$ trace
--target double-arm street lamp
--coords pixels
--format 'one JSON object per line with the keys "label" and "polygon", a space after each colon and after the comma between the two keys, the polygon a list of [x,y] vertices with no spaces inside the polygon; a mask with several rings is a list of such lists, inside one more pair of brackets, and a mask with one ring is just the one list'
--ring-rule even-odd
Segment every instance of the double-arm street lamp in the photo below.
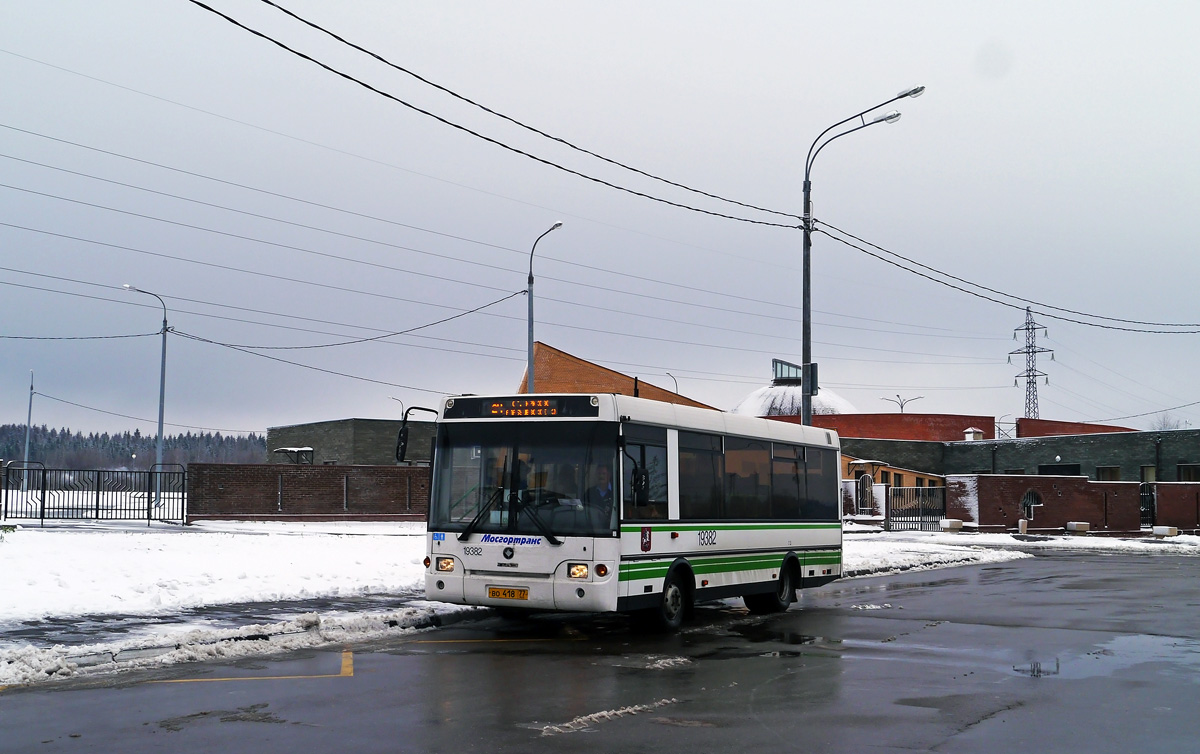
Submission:
{"label": "double-arm street lamp", "polygon": [[[802,424],[811,426],[812,408],[812,397],[817,390],[816,365],[811,362],[811,235],[813,227],[811,197],[811,172],[814,161],[822,149],[835,139],[879,123],[895,123],[902,115],[897,111],[886,112],[868,121],[865,115],[906,97],[916,97],[924,92],[925,86],[917,86],[902,92],[890,99],[832,125],[823,131],[811,145],[806,159],[803,186],[803,222],[802,305],[803,309],[802,344]],[[829,136],[831,132],[856,120],[861,122]]]}
{"label": "double-arm street lamp", "polygon": [[883,397],[880,399],[898,404],[900,413],[903,413],[906,405],[916,400],[923,399],[925,396],[918,396],[910,398],[902,398],[898,393],[895,398]]}
{"label": "double-arm street lamp", "polygon": [[536,239],[531,249],[529,261],[529,270],[527,283],[528,313],[528,347],[526,391],[531,394],[535,392],[534,387],[534,327],[533,298],[534,278],[532,265],[535,250],[538,242],[552,231],[562,227],[562,222],[556,222]]}
{"label": "double-arm street lamp", "polygon": [[[156,298],[163,307],[163,318],[161,334],[162,338],[160,372],[160,386],[156,448],[156,461],[155,466],[157,471],[161,471],[164,436],[163,432],[164,426],[165,376],[167,336],[168,331],[167,312],[166,304],[160,296],[125,283],[124,288],[131,292],[150,295]],[[156,503],[160,500],[159,486],[156,484]]]}

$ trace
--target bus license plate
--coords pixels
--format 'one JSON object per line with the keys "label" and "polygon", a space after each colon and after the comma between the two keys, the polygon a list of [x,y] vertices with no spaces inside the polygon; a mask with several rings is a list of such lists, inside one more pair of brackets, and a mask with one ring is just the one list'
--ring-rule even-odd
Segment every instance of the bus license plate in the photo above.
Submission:
{"label": "bus license plate", "polygon": [[523,600],[528,600],[529,589],[525,588],[497,587],[488,586],[488,597],[492,599]]}

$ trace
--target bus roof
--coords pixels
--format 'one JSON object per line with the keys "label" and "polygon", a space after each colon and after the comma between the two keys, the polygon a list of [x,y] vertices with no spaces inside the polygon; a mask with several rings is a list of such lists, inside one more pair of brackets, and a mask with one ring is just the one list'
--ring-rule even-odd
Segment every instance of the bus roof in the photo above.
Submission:
{"label": "bus roof", "polygon": [[[482,396],[456,396],[444,400],[438,416],[446,417],[448,408],[457,400],[480,401],[485,403],[524,404],[538,405],[563,399],[594,398],[592,413],[586,417],[549,415],[545,413],[518,417],[526,421],[561,421],[565,419],[603,421],[625,421],[697,431],[768,439],[779,442],[840,448],[840,441],[835,431],[776,420],[741,415],[618,394],[588,393],[560,394],[562,393]],[[503,418],[517,418],[517,414],[467,416],[442,421],[490,421]]]}

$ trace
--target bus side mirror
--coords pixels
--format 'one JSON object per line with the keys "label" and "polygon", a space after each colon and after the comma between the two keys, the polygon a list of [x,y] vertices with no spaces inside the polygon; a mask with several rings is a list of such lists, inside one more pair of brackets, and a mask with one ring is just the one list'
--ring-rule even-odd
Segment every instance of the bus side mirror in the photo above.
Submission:
{"label": "bus side mirror", "polygon": [[409,415],[413,410],[429,412],[438,415],[437,411],[427,408],[415,406],[406,409],[404,412],[400,429],[398,434],[396,450],[396,460],[401,463],[405,461],[407,448],[409,437]]}
{"label": "bus side mirror", "polygon": [[634,500],[634,505],[638,507],[643,507],[649,504],[649,493],[650,479],[648,471],[644,469],[634,468],[632,475],[632,489]]}

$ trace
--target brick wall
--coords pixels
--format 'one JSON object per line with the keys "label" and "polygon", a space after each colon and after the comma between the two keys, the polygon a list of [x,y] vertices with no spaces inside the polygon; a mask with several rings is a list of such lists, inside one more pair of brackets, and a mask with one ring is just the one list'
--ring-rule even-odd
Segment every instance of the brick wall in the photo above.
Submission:
{"label": "brick wall", "polygon": [[1024,418],[1018,418],[1016,422],[1016,433],[1019,438],[1052,436],[1061,435],[1076,435],[1136,431],[1129,428],[1105,425],[1076,422],[1071,422]]}
{"label": "brick wall", "polygon": [[[1127,432],[972,442],[945,443],[944,474],[1002,474],[1018,470],[1027,474],[1037,474],[1040,466],[1058,464],[1080,464],[1080,474],[1096,479],[1098,466],[1115,469],[1120,481],[1142,481],[1143,466],[1155,470],[1157,482],[1178,482],[1177,472],[1179,464],[1200,463],[1200,430]],[[892,462],[888,455],[872,455],[876,458]]]}
{"label": "brick wall", "polygon": [[[950,442],[963,440],[965,430],[972,427],[982,430],[984,439],[992,439],[994,435],[994,418],[986,416],[896,413],[892,414],[813,414],[812,421],[814,426],[836,430],[842,437]],[[799,423],[801,417],[779,417]]]}
{"label": "brick wall", "polygon": [[1084,477],[1004,475],[947,476],[946,517],[977,523],[981,531],[1014,531],[1023,515],[1022,500],[1028,491],[1035,491],[1043,504],[1033,509],[1028,530],[1063,531],[1067,522],[1078,521],[1090,523],[1092,531],[1115,532],[1140,532],[1140,484],[1132,482],[1091,482]]}
{"label": "brick wall", "polygon": [[1156,509],[1155,524],[1166,526],[1175,526],[1182,530],[1200,530],[1200,483],[1156,483]]}
{"label": "brick wall", "polygon": [[[318,465],[333,462],[337,465],[395,465],[395,450],[397,435],[402,423],[398,420],[352,418],[340,420],[267,428],[268,464],[286,464],[290,462],[284,455],[270,452],[279,447],[313,447],[313,464]],[[429,462],[435,424],[429,421],[409,419],[410,439],[407,460]]]}
{"label": "brick wall", "polygon": [[188,468],[188,519],[231,518],[256,519],[289,518],[408,519],[421,520],[427,516],[430,488],[430,468],[414,466],[319,466],[263,464],[190,464]]}
{"label": "brick wall", "polygon": [[945,466],[944,461],[945,444],[939,442],[841,437],[841,447],[843,452],[856,458],[878,460],[884,461],[888,466],[917,471],[933,475],[943,475]]}

